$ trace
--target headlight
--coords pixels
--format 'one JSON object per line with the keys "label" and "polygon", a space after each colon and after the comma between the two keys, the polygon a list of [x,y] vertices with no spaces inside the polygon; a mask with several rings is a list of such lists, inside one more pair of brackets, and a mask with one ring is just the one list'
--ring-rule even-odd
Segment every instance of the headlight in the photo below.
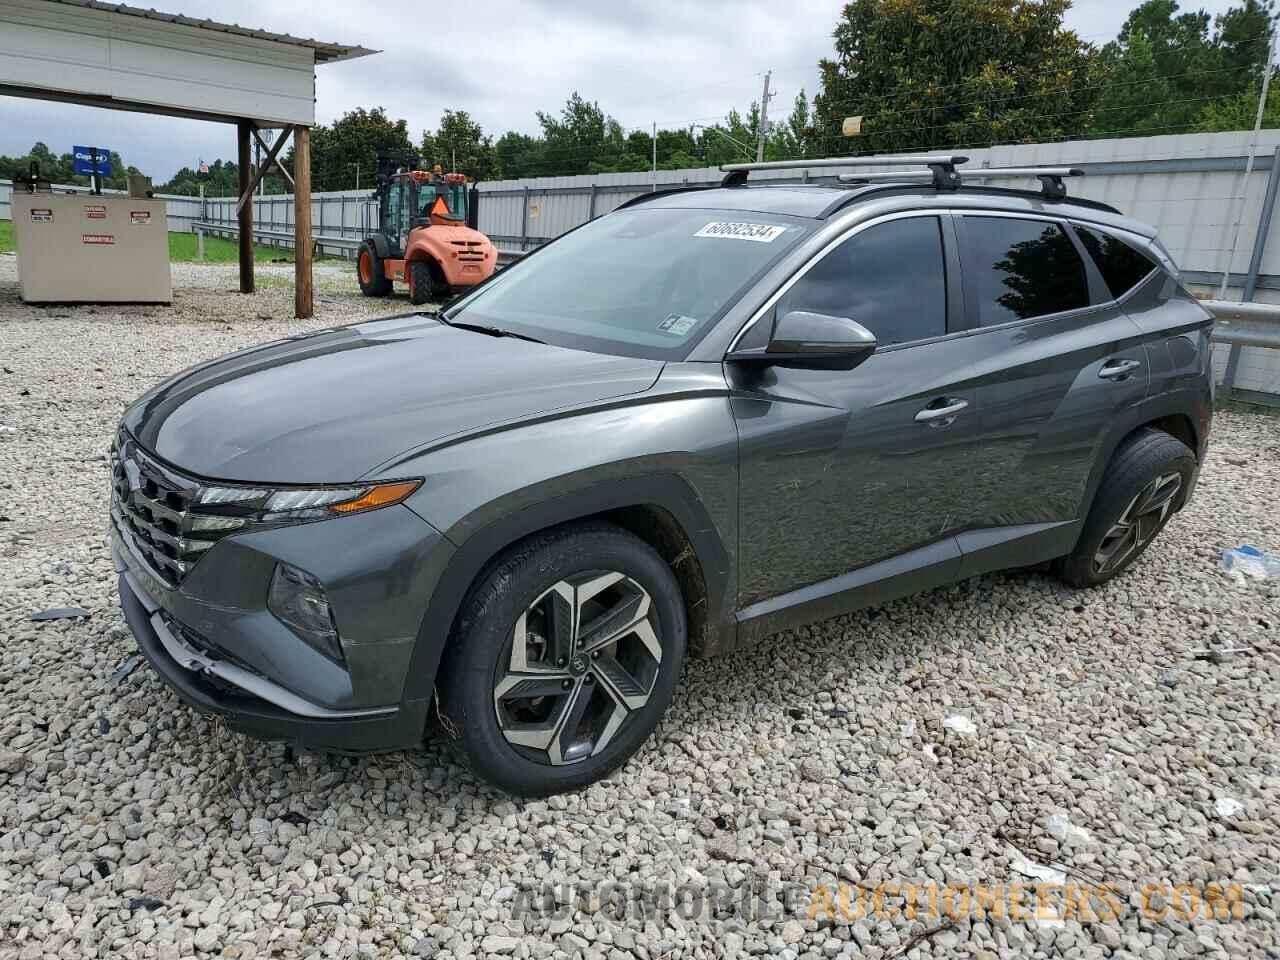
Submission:
{"label": "headlight", "polygon": [[263,488],[259,487],[207,486],[201,488],[196,498],[199,507],[211,507],[209,514],[249,517],[258,522],[317,519],[327,516],[361,512],[401,502],[421,485],[420,479],[375,484],[338,487]]}
{"label": "headlight", "polygon": [[278,563],[274,572],[268,596],[268,609],[297,635],[320,652],[340,663],[343,659],[342,649],[325,591],[317,579],[304,571],[285,563]]}

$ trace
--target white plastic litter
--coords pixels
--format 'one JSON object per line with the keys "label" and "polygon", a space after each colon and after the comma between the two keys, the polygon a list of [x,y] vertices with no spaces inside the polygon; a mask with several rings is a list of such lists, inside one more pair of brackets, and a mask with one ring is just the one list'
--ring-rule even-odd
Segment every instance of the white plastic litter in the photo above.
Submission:
{"label": "white plastic litter", "polygon": [[1221,566],[1225,571],[1241,574],[1249,578],[1261,580],[1280,577],[1280,557],[1273,556],[1250,545],[1243,545],[1237,548],[1224,550],[1221,559]]}
{"label": "white plastic litter", "polygon": [[1215,811],[1221,817],[1230,817],[1240,813],[1243,809],[1243,804],[1234,798],[1222,797],[1215,801]]}
{"label": "white plastic litter", "polygon": [[1068,816],[1064,814],[1054,814],[1049,817],[1048,828],[1050,835],[1060,843],[1069,842],[1075,844],[1089,843],[1090,835],[1086,829],[1072,824]]}
{"label": "white plastic litter", "polygon": [[949,729],[963,736],[970,736],[976,734],[977,730],[976,724],[969,718],[963,715],[954,715],[946,718],[943,722],[944,728]]}
{"label": "white plastic litter", "polygon": [[911,718],[903,723],[901,729],[901,733],[903,737],[908,738],[914,736],[916,728],[916,722],[914,718]]}

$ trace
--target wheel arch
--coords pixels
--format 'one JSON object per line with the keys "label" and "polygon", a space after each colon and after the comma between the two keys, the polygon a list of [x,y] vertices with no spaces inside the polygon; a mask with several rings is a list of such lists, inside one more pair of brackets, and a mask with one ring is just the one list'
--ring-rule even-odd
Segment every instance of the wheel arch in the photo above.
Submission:
{"label": "wheel arch", "polygon": [[596,519],[614,524],[653,546],[672,568],[683,595],[689,632],[689,651],[698,657],[733,648],[734,620],[723,615],[729,592],[730,561],[726,549],[704,506],[684,479],[673,475],[640,477],[597,485],[522,508],[482,527],[460,544],[433,590],[415,642],[404,689],[404,699],[431,697],[439,664],[470,590],[495,558],[526,537],[571,523]]}
{"label": "wheel arch", "polygon": [[1151,398],[1134,406],[1112,424],[1104,439],[1090,474],[1079,518],[1084,521],[1088,516],[1105,472],[1121,447],[1130,437],[1142,430],[1151,428],[1161,430],[1186,444],[1199,461],[1203,454],[1205,438],[1187,409],[1195,409],[1196,398],[1181,394],[1168,394]]}
{"label": "wheel arch", "polygon": [[385,235],[375,233],[366,237],[367,242],[371,244],[378,257],[383,260],[390,258],[390,247]]}

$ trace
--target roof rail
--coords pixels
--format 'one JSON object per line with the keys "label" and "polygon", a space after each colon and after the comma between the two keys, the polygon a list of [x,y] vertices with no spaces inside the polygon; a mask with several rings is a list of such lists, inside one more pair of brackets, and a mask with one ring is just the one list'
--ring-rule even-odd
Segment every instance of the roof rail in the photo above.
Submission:
{"label": "roof rail", "polygon": [[839,166],[915,166],[928,168],[932,176],[933,185],[939,189],[957,189],[960,185],[960,178],[955,169],[957,165],[967,162],[968,158],[964,156],[945,154],[906,156],[834,157],[810,159],[723,164],[719,168],[727,174],[721,186],[732,187],[745,185],[749,171],[800,169]]}
{"label": "roof rail", "polygon": [[[985,168],[969,170],[956,174],[957,186],[966,178],[1005,179],[1025,177],[1037,177],[1041,183],[1041,193],[1046,199],[1061,200],[1067,196],[1063,178],[1085,176],[1085,171],[1079,168],[1067,167],[1010,167],[1006,168]],[[875,181],[900,181],[909,182],[922,176],[922,171],[903,170],[883,173],[855,174],[841,174],[837,179],[843,183],[861,183]]]}

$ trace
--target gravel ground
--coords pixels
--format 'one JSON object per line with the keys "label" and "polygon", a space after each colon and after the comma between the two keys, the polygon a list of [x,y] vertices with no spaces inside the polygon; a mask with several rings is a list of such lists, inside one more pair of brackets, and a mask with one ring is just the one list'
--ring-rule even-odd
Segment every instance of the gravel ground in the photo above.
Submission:
{"label": "gravel ground", "polygon": [[[173,308],[30,308],[18,302],[12,257],[0,260],[0,956],[574,956],[595,957],[842,956],[1279,957],[1280,801],[1280,581],[1243,581],[1219,571],[1220,549],[1245,542],[1280,552],[1280,419],[1223,412],[1197,497],[1131,574],[1098,591],[1074,593],[1036,572],[991,576],[815,626],[719,660],[691,663],[661,733],[612,779],[571,796],[521,803],[482,788],[440,747],[364,760],[298,755],[230,733],[184,707],[145,667],[117,682],[111,673],[134,649],[116,606],[105,540],[106,445],[124,404],[167,372],[250,343],[408,306],[359,298],[347,268],[321,267],[316,320],[293,322],[287,268],[264,268],[258,297],[236,295],[233,268],[176,265]],[[68,604],[85,608],[87,620],[31,623],[31,612]],[[1209,883],[1222,885],[1225,919],[1205,918]]]}

